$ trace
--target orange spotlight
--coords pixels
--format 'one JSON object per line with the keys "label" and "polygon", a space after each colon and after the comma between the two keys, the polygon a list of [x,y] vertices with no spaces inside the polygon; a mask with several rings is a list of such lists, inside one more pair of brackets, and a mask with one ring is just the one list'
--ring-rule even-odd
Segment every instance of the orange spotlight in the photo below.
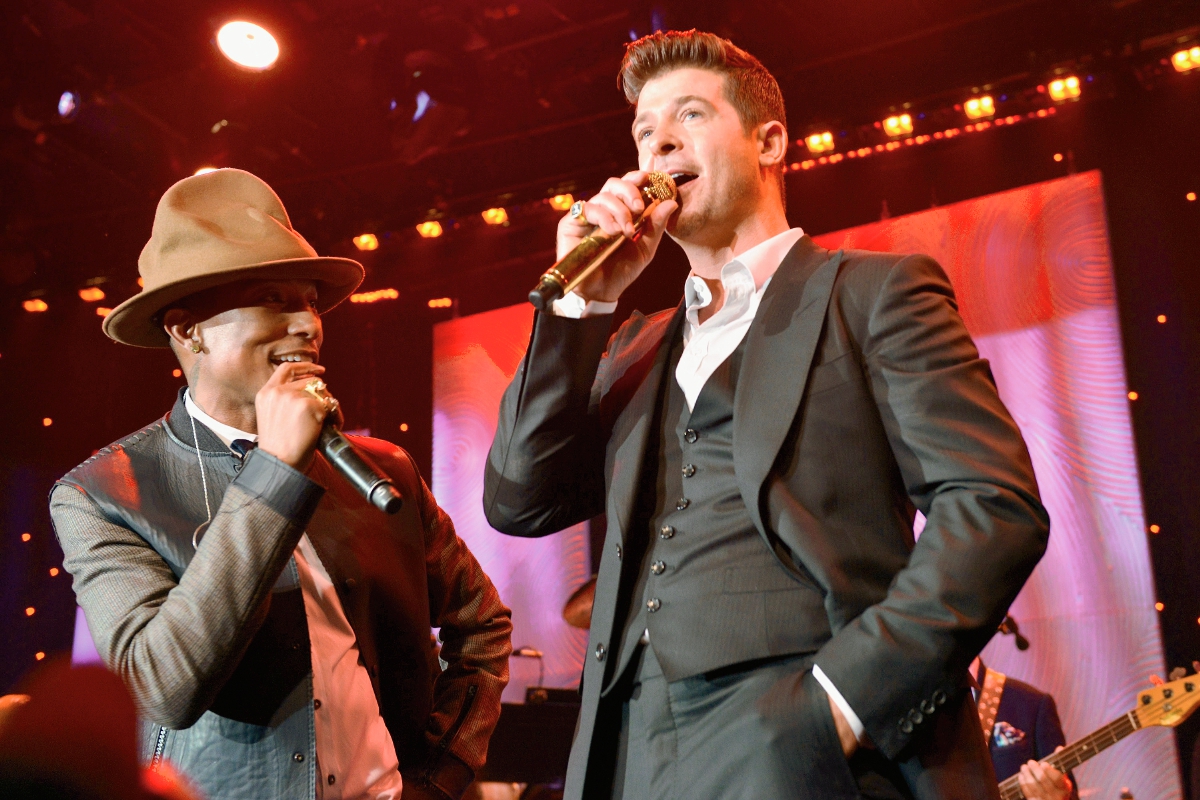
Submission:
{"label": "orange spotlight", "polygon": [[181,369],[177,368],[172,371],[172,377],[178,378],[182,377],[182,373]]}
{"label": "orange spotlight", "polygon": [[81,299],[86,302],[96,302],[104,299],[106,294],[98,287],[93,286],[80,289],[78,293]]}
{"label": "orange spotlight", "polygon": [[22,534],[21,538],[23,542],[27,542],[31,540],[31,534],[27,532],[26,532]]}
{"label": "orange spotlight", "polygon": [[1051,81],[1047,85],[1048,92],[1052,100],[1059,102],[1078,98],[1081,93],[1080,79],[1076,76],[1072,75],[1062,78],[1057,78]]}
{"label": "orange spotlight", "polygon": [[817,154],[829,151],[834,149],[833,137],[831,132],[827,131],[812,134],[806,137],[804,141],[806,146],[810,153]]}
{"label": "orange spotlight", "polygon": [[351,302],[360,304],[365,303],[372,303],[384,300],[394,300],[399,298],[399,291],[393,288],[387,288],[368,292],[351,294],[350,299]]}
{"label": "orange spotlight", "polygon": [[430,299],[427,304],[429,308],[433,309],[440,308],[449,308],[453,306],[453,300],[447,296],[442,298],[438,298]]}
{"label": "orange spotlight", "polygon": [[1061,162],[1063,159],[1063,155],[1060,153],[1055,153],[1052,159],[1056,162]]}
{"label": "orange spotlight", "polygon": [[44,659],[45,658],[45,654],[43,651],[39,651],[35,653],[35,659],[39,661]]}
{"label": "orange spotlight", "polygon": [[443,229],[439,221],[431,220],[418,224],[416,227],[417,232],[424,238],[437,238],[443,234]]}
{"label": "orange spotlight", "polygon": [[1149,527],[1149,531],[1153,534],[1158,534],[1161,530],[1160,526],[1156,524],[1151,524]]}
{"label": "orange spotlight", "polygon": [[993,116],[995,113],[994,99],[989,95],[971,98],[963,104],[963,108],[966,115],[969,119],[979,119]]}
{"label": "orange spotlight", "polygon": [[1138,392],[1134,391],[1129,391],[1127,396],[1130,401],[1136,401],[1139,396]]}
{"label": "orange spotlight", "polygon": [[1156,318],[1157,322],[1164,325],[1167,321],[1167,316],[1164,314],[1159,314]]}
{"label": "orange spotlight", "polygon": [[904,114],[891,116],[884,120],[882,124],[884,130],[890,137],[897,137],[913,133],[912,116],[906,113]]}
{"label": "orange spotlight", "polygon": [[1195,202],[1197,198],[1196,192],[1188,192],[1185,196],[1186,200],[1190,202]]}
{"label": "orange spotlight", "polygon": [[1161,602],[1156,602],[1155,605],[1155,609],[1158,611],[1163,611],[1165,605]]}
{"label": "orange spotlight", "polygon": [[35,298],[33,299],[24,301],[22,304],[23,309],[28,312],[35,313],[45,312],[48,308],[48,304],[43,300],[39,298]]}
{"label": "orange spotlight", "polygon": [[272,35],[259,25],[245,21],[232,21],[223,25],[217,33],[217,44],[222,53],[234,63],[251,70],[259,71],[267,69],[274,65],[280,54],[279,45]]}
{"label": "orange spotlight", "polygon": [[573,194],[558,194],[548,199],[549,204],[554,210],[561,211],[568,211],[574,202]]}
{"label": "orange spotlight", "polygon": [[481,213],[483,220],[489,225],[506,225],[508,222],[508,215],[505,208],[500,207],[487,209]]}
{"label": "orange spotlight", "polygon": [[25,614],[28,616],[32,616],[36,613],[36,609],[31,606],[25,608]]}
{"label": "orange spotlight", "polygon": [[399,430],[402,432],[406,432],[410,429],[407,423],[401,423],[399,426]]}
{"label": "orange spotlight", "polygon": [[1189,49],[1184,49],[1174,53],[1171,60],[1174,68],[1177,72],[1184,73],[1200,67],[1200,46],[1194,46]]}
{"label": "orange spotlight", "polygon": [[371,233],[364,233],[354,237],[352,241],[358,250],[363,251],[373,251],[379,248],[379,243],[376,235]]}
{"label": "orange spotlight", "polygon": [[49,568],[49,573],[51,577],[57,577],[60,572],[59,568],[55,567]]}
{"label": "orange spotlight", "polygon": [[44,427],[49,427],[53,424],[53,420],[49,417],[42,418],[42,423]]}
{"label": "orange spotlight", "polygon": [[113,308],[103,307],[97,307],[94,312],[99,316],[103,318],[108,316],[112,312]]}

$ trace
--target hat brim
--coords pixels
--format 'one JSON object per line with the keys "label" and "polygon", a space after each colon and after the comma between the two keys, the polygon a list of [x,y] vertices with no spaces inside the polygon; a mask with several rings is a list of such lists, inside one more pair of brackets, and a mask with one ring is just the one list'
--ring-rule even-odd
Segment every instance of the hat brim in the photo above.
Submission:
{"label": "hat brim", "polygon": [[154,318],[166,307],[188,296],[204,290],[245,279],[268,280],[274,279],[311,280],[318,284],[318,309],[322,314],[341,303],[360,285],[365,275],[362,265],[351,259],[335,257],[314,257],[266,262],[191,277],[141,292],[120,304],[109,313],[102,324],[103,332],[115,341],[139,347],[154,348],[169,347],[169,339],[163,327]]}

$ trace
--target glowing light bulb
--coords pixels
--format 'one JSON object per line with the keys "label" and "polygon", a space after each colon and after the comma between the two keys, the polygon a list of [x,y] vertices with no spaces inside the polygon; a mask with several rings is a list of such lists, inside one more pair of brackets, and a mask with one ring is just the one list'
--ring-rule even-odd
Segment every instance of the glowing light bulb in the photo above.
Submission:
{"label": "glowing light bulb", "polygon": [[568,211],[574,202],[573,194],[566,193],[553,196],[548,201],[552,209],[559,211]]}
{"label": "glowing light bulb", "polygon": [[436,220],[431,220],[418,224],[416,227],[417,232],[424,238],[435,238],[440,237],[443,233],[442,225]]}
{"label": "glowing light bulb", "polygon": [[1174,53],[1171,60],[1174,68],[1177,72],[1184,73],[1200,67],[1200,46],[1195,46],[1188,49],[1184,49]]}
{"label": "glowing light bulb", "polygon": [[829,151],[834,149],[833,137],[831,132],[827,131],[812,134],[806,137],[804,141],[807,148],[811,153],[816,154]]}
{"label": "glowing light bulb", "polygon": [[22,304],[24,310],[31,313],[40,313],[48,310],[48,304],[43,300],[39,298],[36,298],[24,301]]}
{"label": "glowing light bulb", "polygon": [[222,53],[233,62],[245,68],[257,71],[265,70],[274,65],[280,54],[280,48],[274,37],[266,30],[260,26],[246,21],[231,21],[222,26],[217,33],[217,44]]}
{"label": "glowing light bulb", "polygon": [[995,110],[994,99],[989,95],[985,95],[980,97],[975,97],[968,100],[963,104],[963,108],[966,115],[969,119],[979,119],[989,117],[995,115]]}
{"label": "glowing light bulb", "polygon": [[99,287],[93,287],[81,288],[78,293],[81,299],[87,302],[96,302],[104,299],[106,295]]}
{"label": "glowing light bulb", "polygon": [[899,115],[894,115],[889,117],[883,121],[883,129],[889,136],[896,137],[906,135],[913,132],[912,116],[906,113]]}
{"label": "glowing light bulb", "polygon": [[483,220],[489,225],[505,225],[508,221],[507,210],[501,207],[487,209],[481,213]]}
{"label": "glowing light bulb", "polygon": [[1064,78],[1058,78],[1051,81],[1047,85],[1047,89],[1051,99],[1057,102],[1078,98],[1081,93],[1081,86],[1078,76],[1071,75]]}
{"label": "glowing light bulb", "polygon": [[371,233],[364,233],[354,237],[352,241],[358,250],[363,251],[373,251],[378,249],[379,245],[378,239],[376,235]]}

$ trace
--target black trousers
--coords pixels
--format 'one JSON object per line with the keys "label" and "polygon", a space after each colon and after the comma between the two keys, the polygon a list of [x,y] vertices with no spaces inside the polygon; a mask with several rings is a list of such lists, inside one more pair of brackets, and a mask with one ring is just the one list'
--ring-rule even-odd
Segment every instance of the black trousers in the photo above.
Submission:
{"label": "black trousers", "polygon": [[812,656],[796,656],[742,665],[670,683],[665,680],[651,647],[644,646],[605,700],[615,739],[611,762],[611,783],[591,770],[584,797],[620,800],[773,800],[865,798],[900,800],[911,797],[897,767],[872,750],[861,750],[848,762],[842,752],[825,691],[811,674]]}

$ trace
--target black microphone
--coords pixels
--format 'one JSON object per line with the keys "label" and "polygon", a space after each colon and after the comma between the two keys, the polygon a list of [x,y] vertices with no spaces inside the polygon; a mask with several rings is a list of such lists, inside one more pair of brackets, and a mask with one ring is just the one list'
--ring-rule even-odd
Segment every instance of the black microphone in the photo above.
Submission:
{"label": "black microphone", "polygon": [[623,235],[608,235],[598,228],[582,240],[565,256],[544,273],[538,284],[528,295],[529,302],[540,311],[545,311],[552,302],[562,297],[590,275],[626,241],[635,241],[641,236],[643,224],[660,202],[677,198],[677,187],[695,178],[692,174],[669,174],[662,172],[649,172],[649,184],[640,189],[645,205],[643,212],[634,221],[634,235],[631,239]]}
{"label": "black microphone", "polygon": [[391,479],[365,460],[350,441],[331,423],[327,422],[318,438],[318,449],[334,468],[344,477],[373,505],[385,513],[394,514],[402,507],[403,497],[395,487]]}

